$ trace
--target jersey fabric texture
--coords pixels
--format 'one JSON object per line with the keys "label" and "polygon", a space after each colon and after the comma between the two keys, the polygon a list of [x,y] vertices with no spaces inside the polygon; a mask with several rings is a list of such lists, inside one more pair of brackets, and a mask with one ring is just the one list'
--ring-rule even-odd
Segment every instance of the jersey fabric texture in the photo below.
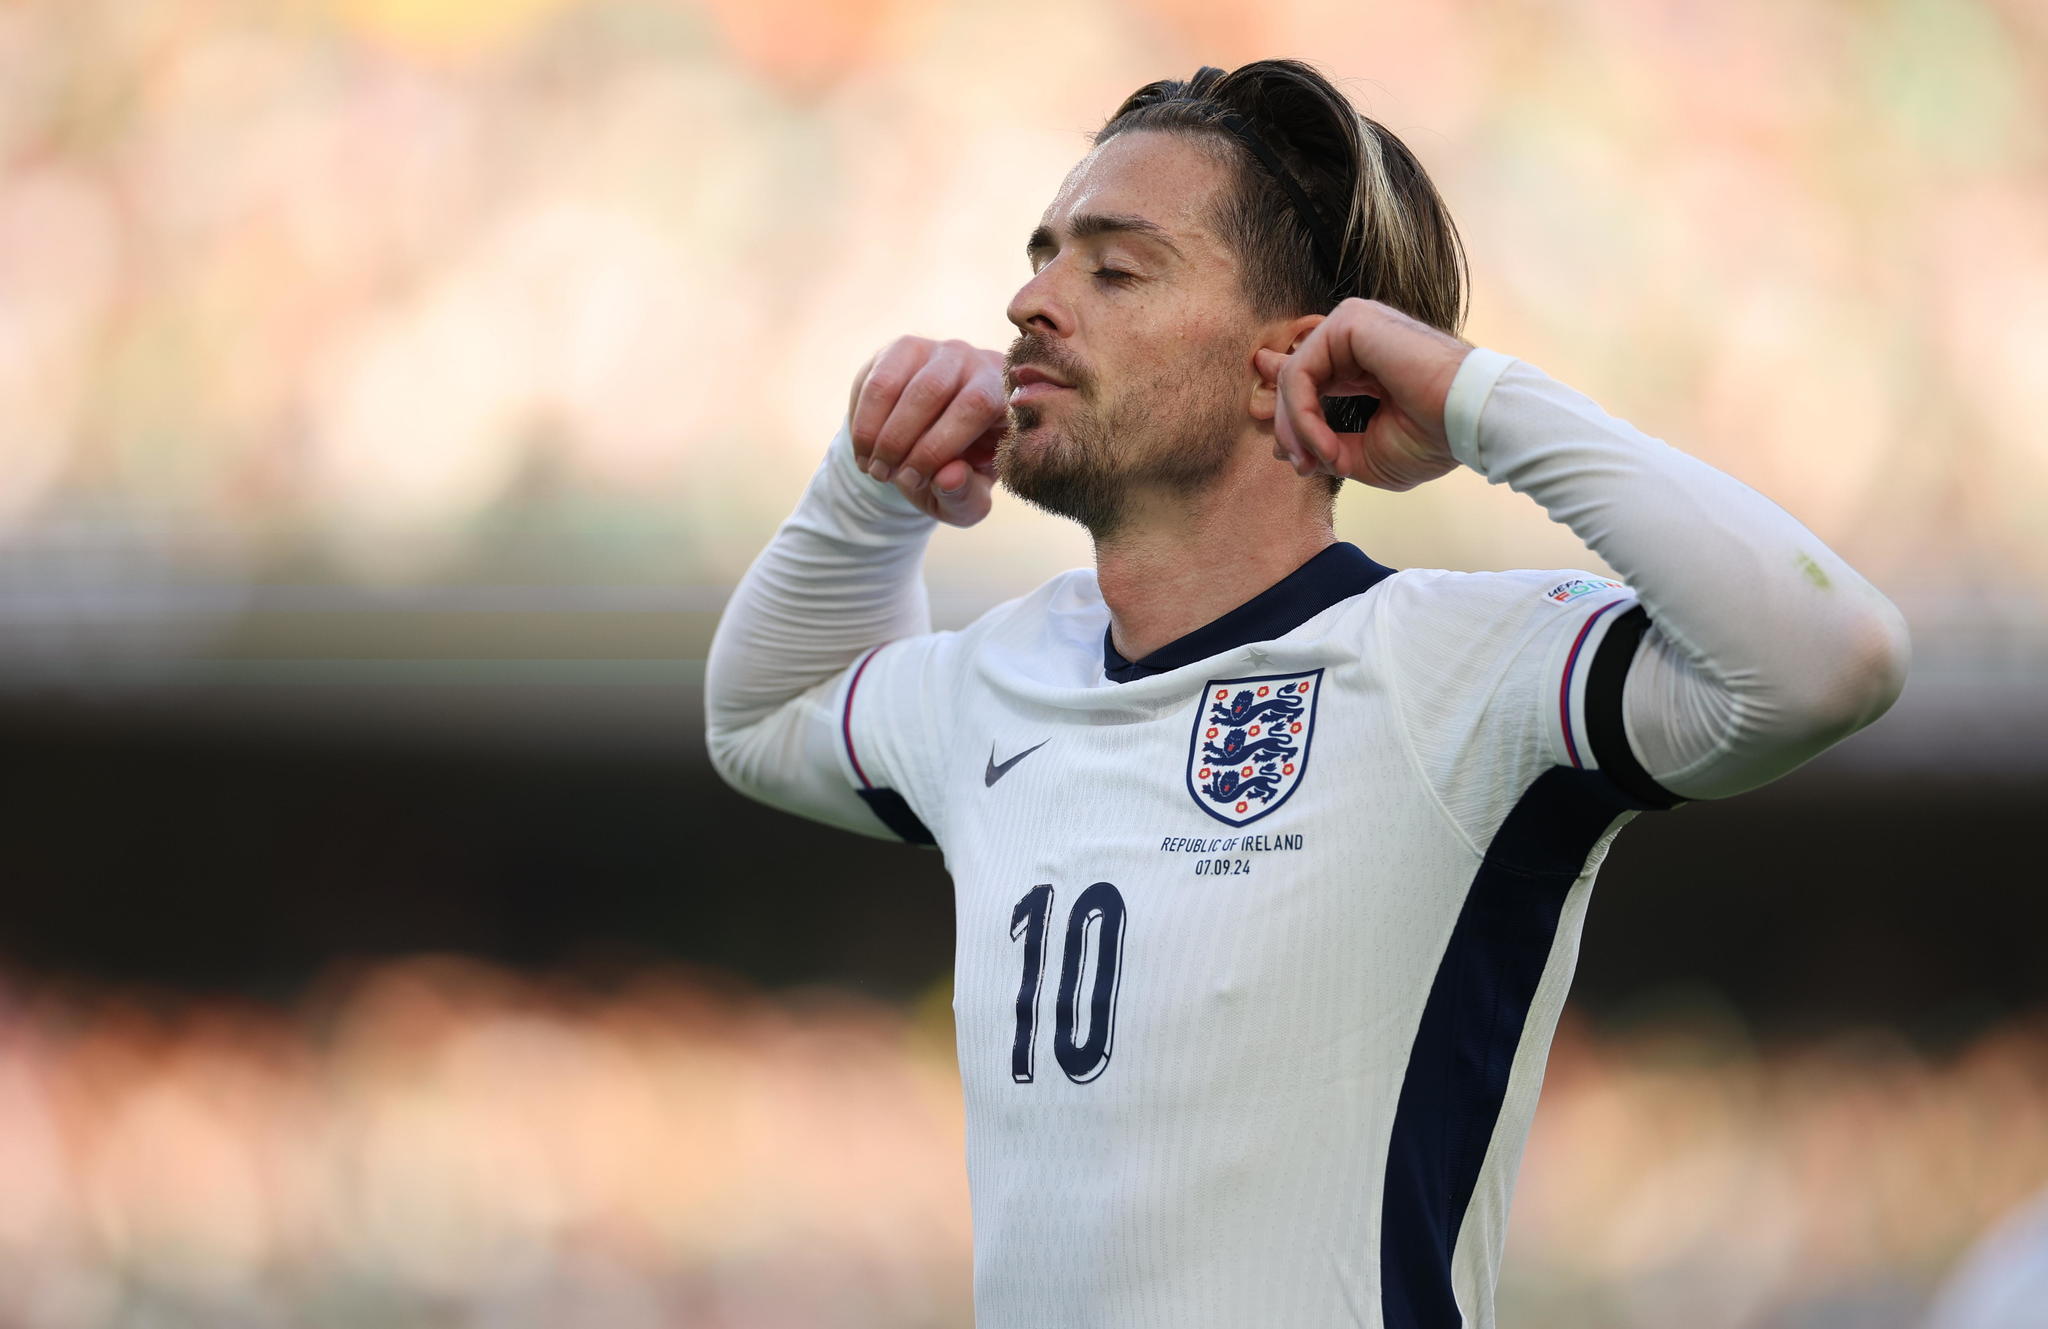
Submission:
{"label": "jersey fabric texture", "polygon": [[966,1100],[978,1329],[1488,1325],[1509,1199],[1594,876],[1615,833],[1639,812],[1681,803],[1637,766],[1620,734],[1620,690],[1642,614],[1626,584],[1585,571],[1394,571],[1339,542],[1245,605],[1136,662],[1116,653],[1092,568],[1069,571],[961,629],[888,642],[865,653],[835,686],[843,773],[898,835],[942,850],[957,893],[955,1021]]}

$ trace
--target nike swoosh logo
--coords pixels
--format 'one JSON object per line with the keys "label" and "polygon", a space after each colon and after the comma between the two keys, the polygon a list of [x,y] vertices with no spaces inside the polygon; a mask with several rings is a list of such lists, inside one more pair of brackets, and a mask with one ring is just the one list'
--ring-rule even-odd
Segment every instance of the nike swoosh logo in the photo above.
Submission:
{"label": "nike swoosh logo", "polygon": [[985,773],[985,787],[991,787],[1019,762],[1050,740],[1048,739],[1018,753],[1010,758],[1000,763],[995,762],[995,750],[992,744],[989,761]]}

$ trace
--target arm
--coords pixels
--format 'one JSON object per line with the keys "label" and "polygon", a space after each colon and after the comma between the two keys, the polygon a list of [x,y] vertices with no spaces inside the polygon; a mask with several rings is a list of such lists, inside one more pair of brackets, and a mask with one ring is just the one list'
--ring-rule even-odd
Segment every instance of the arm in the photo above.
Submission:
{"label": "arm", "polygon": [[[920,682],[938,656],[920,569],[928,538],[938,521],[970,526],[989,512],[994,432],[1004,417],[1000,355],[963,344],[903,336],[872,358],[856,376],[847,416],[794,511],[746,573],[723,612],[711,645],[705,684],[707,746],[714,768],[733,788],[774,806],[869,835],[930,840],[894,785],[912,783],[914,758],[878,742],[864,764],[852,745],[851,705],[858,687],[864,723],[915,704]],[[866,474],[870,462],[884,474],[906,462],[923,464],[922,477],[906,470],[884,484]]]}
{"label": "arm", "polygon": [[920,511],[895,486],[878,483],[857,470],[848,425],[842,424],[797,506],[745,574],[722,613],[711,647],[705,675],[706,742],[714,768],[730,786],[772,806],[868,835],[890,835],[843,774],[836,754],[838,678],[868,649],[893,639],[930,632],[929,601],[921,575],[922,559],[935,519]]}
{"label": "arm", "polygon": [[[1741,482],[1607,414],[1589,399],[1514,357],[1468,344],[1379,302],[1351,299],[1315,324],[1288,353],[1265,347],[1255,357],[1274,385],[1253,400],[1275,420],[1275,453],[1302,474],[1321,470],[1400,492],[1464,464],[1533,498],[1627,578],[1641,604],[1606,628],[1589,676],[1588,716],[1611,707],[1612,724],[1588,724],[1598,766],[1640,777],[1648,793],[1698,798],[1727,797],[1780,776],[1882,714],[1900,693],[1911,652],[1903,618],[1889,601],[1790,514]],[[1363,433],[1334,435],[1321,415],[1317,394],[1345,390],[1370,392],[1382,402]]]}
{"label": "arm", "polygon": [[[1633,624],[1610,627],[1602,648],[1622,653],[1622,667],[1607,672],[1619,688],[1620,735],[1592,733],[1605,767],[1635,764],[1661,787],[1686,798],[1721,798],[1774,780],[1880,716],[1900,694],[1911,652],[1904,619],[1887,598],[1785,510],[1735,478],[1632,427],[1534,366],[1494,350],[1475,348],[1463,358],[1446,396],[1448,448],[1459,462],[1534,499],[1624,577],[1640,601]],[[1602,698],[1588,697],[1588,712],[1596,715]]]}

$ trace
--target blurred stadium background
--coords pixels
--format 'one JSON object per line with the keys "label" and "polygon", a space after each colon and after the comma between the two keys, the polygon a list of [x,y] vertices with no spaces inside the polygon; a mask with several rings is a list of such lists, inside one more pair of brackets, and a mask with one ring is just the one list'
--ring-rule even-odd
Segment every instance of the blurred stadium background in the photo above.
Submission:
{"label": "blurred stadium background", "polygon": [[[1516,353],[1785,504],[1895,597],[1913,623],[1917,665],[1903,700],[1871,730],[1766,790],[1637,822],[1608,860],[1523,1173],[1503,1284],[1502,1324],[1549,1329],[1913,1326],[1971,1241],[2048,1182],[2048,925],[2037,839],[2048,765],[2048,10],[2032,0],[1227,5],[1195,0],[997,6],[928,0],[5,0],[0,13],[0,855],[0,1326],[966,1327],[970,1246],[947,982],[950,900],[937,856],[805,825],[731,796],[702,755],[700,664],[723,596],[801,492],[867,353],[903,331],[1006,346],[1024,236],[1093,128],[1140,83],[1278,54],[1310,59],[1416,149],[1451,202],[1474,261],[1472,341]],[[1339,532],[1394,566],[1601,566],[1527,500],[1462,472],[1406,496],[1349,489]],[[1089,558],[1078,532],[1014,509],[934,540],[928,574],[943,627]]]}

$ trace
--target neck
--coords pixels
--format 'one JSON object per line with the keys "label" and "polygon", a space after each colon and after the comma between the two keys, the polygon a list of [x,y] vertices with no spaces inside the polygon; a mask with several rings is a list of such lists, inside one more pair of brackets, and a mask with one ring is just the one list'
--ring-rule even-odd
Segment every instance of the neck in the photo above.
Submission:
{"label": "neck", "polygon": [[[1270,456],[1243,459],[1209,489],[1196,497],[1145,492],[1135,495],[1132,510],[1116,531],[1095,541],[1098,587],[1111,615],[1111,641],[1126,659],[1137,660],[1234,609],[1273,585],[1337,541],[1318,484],[1301,478]],[[1247,531],[1247,513],[1261,514]]]}

